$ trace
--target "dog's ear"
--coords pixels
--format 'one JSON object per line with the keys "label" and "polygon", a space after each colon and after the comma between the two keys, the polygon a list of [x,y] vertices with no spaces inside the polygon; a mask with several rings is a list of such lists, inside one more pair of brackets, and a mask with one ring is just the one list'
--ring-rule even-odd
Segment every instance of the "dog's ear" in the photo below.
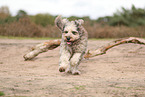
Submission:
{"label": "dog's ear", "polygon": [[84,22],[84,20],[80,19],[79,20],[75,20],[76,25],[79,26],[83,24]]}
{"label": "dog's ear", "polygon": [[62,19],[61,15],[60,15],[56,17],[55,22],[55,24],[62,32],[65,25],[68,21],[67,19]]}

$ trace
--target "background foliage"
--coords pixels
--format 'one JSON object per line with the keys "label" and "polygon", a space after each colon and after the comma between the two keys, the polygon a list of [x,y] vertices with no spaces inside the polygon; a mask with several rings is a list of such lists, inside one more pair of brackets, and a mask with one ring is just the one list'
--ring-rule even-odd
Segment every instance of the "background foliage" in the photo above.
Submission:
{"label": "background foliage", "polygon": [[[89,34],[89,38],[117,38],[134,36],[137,37],[145,37],[145,9],[140,8],[136,8],[133,4],[132,7],[129,9],[122,7],[121,10],[117,10],[112,16],[109,16],[101,17],[95,20],[90,19],[90,17],[89,16],[79,17],[73,16],[67,18],[70,20],[80,19],[84,19],[85,23],[84,26],[88,32]],[[61,37],[61,34],[59,30],[55,27],[54,22],[56,16],[50,15],[52,14],[46,13],[42,14],[42,13],[34,15],[28,15],[26,11],[22,10],[20,10],[18,11],[16,16],[12,16],[7,6],[4,6],[0,7],[0,35],[5,36],[19,36],[24,37],[22,36],[29,37]]]}

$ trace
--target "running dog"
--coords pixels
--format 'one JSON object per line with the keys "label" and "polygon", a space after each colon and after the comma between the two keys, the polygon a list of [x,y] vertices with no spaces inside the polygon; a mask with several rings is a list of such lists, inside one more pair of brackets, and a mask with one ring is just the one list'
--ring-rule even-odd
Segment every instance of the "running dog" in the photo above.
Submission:
{"label": "running dog", "polygon": [[55,25],[59,28],[62,33],[62,38],[60,46],[60,54],[59,67],[59,71],[62,72],[72,73],[74,75],[78,75],[80,74],[80,70],[79,72],[78,67],[82,59],[84,54],[85,54],[87,47],[88,34],[87,32],[82,25],[85,22],[81,19],[73,21],[69,21],[68,19],[62,19],[61,16],[58,16],[55,20]]}

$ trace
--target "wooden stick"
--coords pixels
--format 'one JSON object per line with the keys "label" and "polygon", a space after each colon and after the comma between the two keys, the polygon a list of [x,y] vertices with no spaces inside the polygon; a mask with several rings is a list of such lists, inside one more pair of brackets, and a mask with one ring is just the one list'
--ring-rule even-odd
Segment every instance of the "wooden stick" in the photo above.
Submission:
{"label": "wooden stick", "polygon": [[[145,40],[140,38],[132,37],[128,37],[130,38],[125,38],[119,39],[109,43],[109,44],[106,45],[98,48],[99,49],[93,50],[88,50],[86,54],[85,53],[84,58],[89,58],[100,55],[105,54],[107,50],[114,47],[115,46],[122,44],[128,43],[143,44],[145,45]],[[30,60],[37,56],[39,54],[45,52],[49,50],[51,50],[59,46],[61,42],[61,40],[50,40],[50,41],[39,44],[32,48],[31,51],[23,56],[25,60]]]}
{"label": "wooden stick", "polygon": [[119,39],[109,43],[109,44],[106,45],[98,48],[99,49],[89,51],[91,50],[88,50],[87,52],[84,57],[84,58],[88,58],[100,55],[105,54],[107,50],[112,48],[121,44],[130,43],[140,44],[144,44],[145,46],[145,40],[140,38],[132,37],[128,37],[130,38],[125,38]]}
{"label": "wooden stick", "polygon": [[36,46],[31,48],[31,51],[26,54],[23,56],[25,60],[30,60],[37,56],[37,55],[41,53],[46,52],[49,50],[51,50],[59,46],[61,42],[61,40],[59,39],[57,40],[50,40],[47,42],[42,43],[37,45]]}

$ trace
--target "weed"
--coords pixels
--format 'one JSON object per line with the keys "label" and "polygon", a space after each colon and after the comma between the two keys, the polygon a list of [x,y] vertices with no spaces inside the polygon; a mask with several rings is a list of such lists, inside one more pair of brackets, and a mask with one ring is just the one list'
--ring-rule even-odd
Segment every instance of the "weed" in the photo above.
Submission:
{"label": "weed", "polygon": [[28,39],[41,40],[50,40],[57,39],[59,38],[54,38],[42,37],[21,37],[9,36],[1,36],[0,34],[0,38],[3,39],[14,39],[23,40]]}
{"label": "weed", "polygon": [[74,89],[77,90],[84,90],[85,88],[85,86],[83,85],[81,86],[74,86]]}
{"label": "weed", "polygon": [[0,91],[0,96],[4,96],[5,95],[4,92]]}

